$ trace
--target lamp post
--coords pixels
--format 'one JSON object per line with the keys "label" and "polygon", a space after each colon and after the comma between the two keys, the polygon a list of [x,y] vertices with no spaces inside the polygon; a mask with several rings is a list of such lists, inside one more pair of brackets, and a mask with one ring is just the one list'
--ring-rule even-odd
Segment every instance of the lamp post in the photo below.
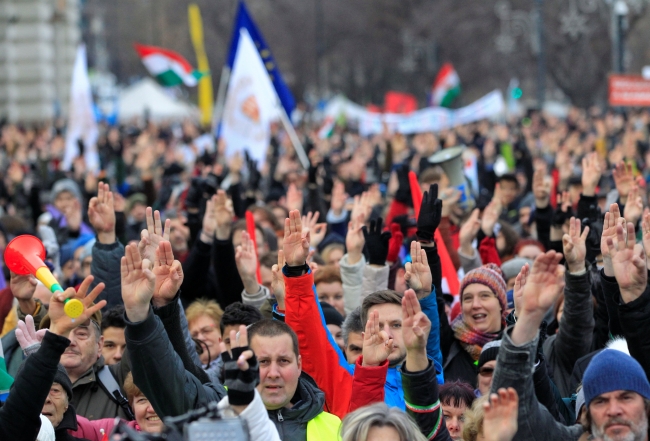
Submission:
{"label": "lamp post", "polygon": [[614,43],[613,48],[615,53],[614,56],[614,70],[618,73],[624,73],[625,69],[624,57],[625,55],[625,41],[626,21],[629,10],[627,3],[623,0],[618,0],[614,3],[613,10],[613,17],[614,31],[613,29]]}

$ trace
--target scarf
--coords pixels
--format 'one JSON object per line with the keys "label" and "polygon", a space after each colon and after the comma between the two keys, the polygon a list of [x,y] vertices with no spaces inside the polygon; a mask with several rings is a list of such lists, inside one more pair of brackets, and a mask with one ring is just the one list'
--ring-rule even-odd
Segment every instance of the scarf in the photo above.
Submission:
{"label": "scarf", "polygon": [[483,346],[489,342],[498,339],[501,333],[488,333],[477,330],[469,326],[463,319],[463,315],[461,314],[452,322],[451,327],[454,333],[455,338],[457,339],[465,351],[469,353],[469,354],[475,362],[479,359]]}

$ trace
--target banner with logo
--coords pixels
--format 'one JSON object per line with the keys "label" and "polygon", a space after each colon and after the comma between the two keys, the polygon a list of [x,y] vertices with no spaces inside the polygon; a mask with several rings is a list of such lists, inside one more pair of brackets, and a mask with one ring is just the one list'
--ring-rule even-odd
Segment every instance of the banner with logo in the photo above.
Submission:
{"label": "banner with logo", "polygon": [[628,106],[643,107],[650,106],[650,80],[646,80],[642,76],[630,75],[610,75],[609,80],[609,104],[612,106]]}
{"label": "banner with logo", "polygon": [[270,121],[278,116],[277,97],[267,71],[247,29],[241,28],[237,51],[230,77],[226,96],[221,129],[221,138],[226,142],[226,155],[230,157],[237,152],[243,153],[246,149],[253,159],[257,160],[260,165],[264,164],[266,153],[270,140]]}

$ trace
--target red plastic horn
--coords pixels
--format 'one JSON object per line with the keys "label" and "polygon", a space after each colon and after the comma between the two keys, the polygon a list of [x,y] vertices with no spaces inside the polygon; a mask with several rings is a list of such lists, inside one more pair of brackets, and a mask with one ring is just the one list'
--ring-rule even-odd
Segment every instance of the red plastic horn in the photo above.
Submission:
{"label": "red plastic horn", "polygon": [[46,266],[44,262],[46,255],[46,250],[41,240],[34,236],[30,235],[22,235],[15,238],[6,246],[4,254],[4,261],[9,270],[20,275],[26,275],[30,274],[35,275],[38,269]]}

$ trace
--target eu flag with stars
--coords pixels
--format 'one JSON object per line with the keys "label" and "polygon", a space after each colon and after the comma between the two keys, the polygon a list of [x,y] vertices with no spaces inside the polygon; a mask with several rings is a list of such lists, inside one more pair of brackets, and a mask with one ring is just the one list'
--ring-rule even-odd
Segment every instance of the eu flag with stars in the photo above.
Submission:
{"label": "eu flag with stars", "polygon": [[241,28],[246,28],[254,42],[266,68],[283,107],[289,117],[295,107],[295,101],[288,87],[284,81],[269,48],[257,26],[253,21],[243,1],[240,1],[238,7],[227,63],[230,69],[232,70],[237,50]]}

